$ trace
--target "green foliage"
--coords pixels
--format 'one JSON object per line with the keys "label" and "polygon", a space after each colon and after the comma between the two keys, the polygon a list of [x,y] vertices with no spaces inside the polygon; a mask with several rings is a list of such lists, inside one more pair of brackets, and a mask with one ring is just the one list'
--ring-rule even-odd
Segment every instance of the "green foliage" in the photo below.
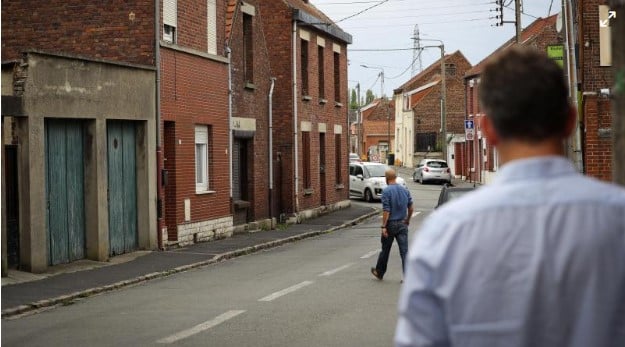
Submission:
{"label": "green foliage", "polygon": [[350,109],[357,109],[358,107],[358,103],[357,94],[355,89],[351,89],[350,104]]}
{"label": "green foliage", "polygon": [[367,104],[371,103],[375,98],[375,96],[372,90],[368,89],[367,89],[366,93],[366,97],[365,102]]}

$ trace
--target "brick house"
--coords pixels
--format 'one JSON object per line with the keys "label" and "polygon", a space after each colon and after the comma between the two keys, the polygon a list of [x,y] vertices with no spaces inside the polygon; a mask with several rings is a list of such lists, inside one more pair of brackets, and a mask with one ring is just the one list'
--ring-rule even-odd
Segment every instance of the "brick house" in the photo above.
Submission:
{"label": "brick house", "polygon": [[[469,139],[455,144],[456,158],[456,165],[460,167],[460,172],[462,176],[470,180],[485,183],[490,182],[499,166],[496,150],[487,143],[480,130],[480,120],[483,115],[479,104],[478,87],[480,80],[480,75],[489,58],[501,51],[515,44],[515,37],[505,43],[477,64],[466,73],[464,86],[466,95],[466,120],[472,120],[475,128],[473,140]],[[521,44],[537,48],[542,51],[546,51],[549,46],[557,47],[563,43],[563,36],[556,31],[556,24],[557,14],[549,17],[537,19],[524,29],[521,34]]]}
{"label": "brick house", "polygon": [[[610,27],[600,28],[600,13],[604,12],[602,18],[607,18],[608,0],[586,0],[576,2],[576,30],[578,34],[576,40],[579,46],[578,75],[579,94],[578,111],[582,126],[582,148],[584,167],[584,171],[587,175],[608,181],[612,181],[612,159],[613,155],[612,138],[612,120],[615,115],[611,105],[609,94],[614,85],[614,70],[611,66]],[[618,15],[622,15],[619,11]]]}
{"label": "brick house", "polygon": [[68,0],[60,2],[20,1],[2,1],[2,134],[3,166],[2,263],[4,276],[9,265],[25,271],[42,272],[49,266],[81,259],[104,261],[114,255],[140,249],[153,249],[157,248],[156,221],[156,73],[155,10],[153,1],[115,2]]}
{"label": "brick house", "polygon": [[166,182],[162,182],[161,198],[163,202],[164,217],[160,229],[164,246],[181,245],[228,236],[232,232],[233,220],[230,205],[230,189],[229,170],[222,170],[229,167],[228,80],[228,61],[225,50],[225,22],[226,2],[198,0],[188,1],[162,0],[161,5],[161,20],[159,41],[160,49],[160,90],[162,155],[161,164],[167,176]]}
{"label": "brick house", "polygon": [[[254,83],[263,89],[254,91],[261,98],[269,83],[267,76],[275,77],[272,109],[273,113],[273,149],[274,184],[276,197],[274,209],[282,216],[301,218],[321,210],[337,208],[348,204],[348,171],[347,154],[349,144],[347,78],[347,44],[351,43],[352,37],[343,31],[307,0],[293,0],[273,1],[267,0],[247,3],[255,6],[256,20],[261,22],[260,33],[254,33],[271,41],[255,43],[259,51],[254,51],[254,59],[269,61],[269,76],[260,71],[260,77],[254,76]],[[265,68],[263,62],[254,64],[254,73]]]}
{"label": "brick house", "polygon": [[448,161],[453,174],[459,175],[459,169],[454,165],[456,156],[455,143],[463,140],[464,134],[463,126],[464,114],[464,96],[463,75],[471,68],[471,64],[460,51],[445,55],[446,109],[446,116],[447,138],[445,142],[441,137],[441,63],[440,59],[435,62],[405,83],[394,90],[395,115],[396,123],[395,131],[397,135],[396,156],[403,166],[414,167],[420,159],[427,157],[442,157],[442,146],[448,146]]}
{"label": "brick house", "polygon": [[392,146],[395,137],[393,129],[395,128],[395,121],[393,115],[395,114],[394,103],[390,100],[384,98],[382,99],[376,99],[361,109],[362,125],[362,146],[363,152],[367,157],[368,161],[387,163],[389,148],[389,143],[391,144],[390,153],[392,153]]}

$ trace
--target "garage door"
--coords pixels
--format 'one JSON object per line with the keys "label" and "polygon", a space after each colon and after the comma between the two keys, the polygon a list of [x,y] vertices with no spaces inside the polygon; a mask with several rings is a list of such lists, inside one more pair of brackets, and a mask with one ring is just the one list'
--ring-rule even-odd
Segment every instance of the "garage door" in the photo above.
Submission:
{"label": "garage door", "polygon": [[46,166],[47,224],[48,261],[50,265],[65,263],[84,258],[85,252],[84,185],[84,164],[83,149],[84,139],[83,122],[72,120],[47,119],[45,125],[46,147]]}
{"label": "garage door", "polygon": [[136,179],[136,144],[135,123],[128,121],[111,121],[107,122],[108,152],[109,228],[110,256],[129,252],[135,250],[138,244],[137,233],[137,202]]}

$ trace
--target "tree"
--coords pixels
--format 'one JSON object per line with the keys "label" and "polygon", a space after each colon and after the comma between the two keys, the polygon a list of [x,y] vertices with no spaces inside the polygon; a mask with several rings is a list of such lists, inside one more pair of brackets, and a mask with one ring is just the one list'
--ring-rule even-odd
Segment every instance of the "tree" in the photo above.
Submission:
{"label": "tree", "polygon": [[355,89],[351,89],[350,105],[350,109],[357,109],[358,107],[358,103],[356,90]]}
{"label": "tree", "polygon": [[368,89],[367,89],[366,93],[366,97],[365,102],[367,104],[371,103],[375,98],[375,96],[372,90]]}

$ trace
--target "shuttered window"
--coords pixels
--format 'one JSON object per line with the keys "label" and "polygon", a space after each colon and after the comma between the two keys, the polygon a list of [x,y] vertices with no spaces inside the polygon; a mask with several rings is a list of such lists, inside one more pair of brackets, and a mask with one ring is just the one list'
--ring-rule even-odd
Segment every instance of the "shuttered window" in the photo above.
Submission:
{"label": "shuttered window", "polygon": [[163,40],[170,43],[176,43],[177,14],[177,0],[163,0]]}
{"label": "shuttered window", "polygon": [[341,149],[342,149],[341,138],[341,134],[335,134],[335,177],[336,183],[337,185],[342,183],[342,170],[343,172]]}
{"label": "shuttered window", "polygon": [[211,141],[210,136],[210,127],[205,125],[196,125],[195,132],[195,156],[196,190],[198,192],[208,191],[210,187],[209,182]]}

